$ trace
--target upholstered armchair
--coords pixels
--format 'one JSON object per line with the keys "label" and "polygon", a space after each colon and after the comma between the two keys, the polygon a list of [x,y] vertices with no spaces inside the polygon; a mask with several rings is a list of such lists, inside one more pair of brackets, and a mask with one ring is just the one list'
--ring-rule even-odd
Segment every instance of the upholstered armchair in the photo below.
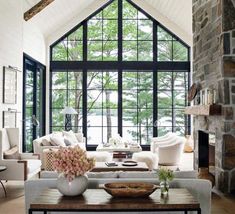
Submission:
{"label": "upholstered armchair", "polygon": [[186,140],[185,137],[182,137],[176,136],[176,139],[169,141],[164,144],[158,144],[156,150],[157,150],[156,154],[158,155],[158,164],[161,165],[168,165],[175,166],[179,165],[183,151],[184,145]]}
{"label": "upholstered armchair", "polygon": [[151,152],[155,153],[158,146],[161,145],[171,144],[171,143],[175,142],[176,138],[177,138],[177,134],[176,133],[168,132],[166,135],[158,137],[153,137],[151,143],[150,148]]}
{"label": "upholstered armchair", "polygon": [[[19,130],[18,128],[4,128],[0,130],[0,165],[3,165],[7,167],[6,171],[1,172],[0,176],[2,180],[26,180],[39,173],[41,169],[41,162],[39,157],[40,156],[35,154],[29,153],[20,153],[21,150]],[[15,154],[13,158],[8,154],[7,160],[5,154],[9,151],[13,149],[11,148],[17,149],[17,154]]]}

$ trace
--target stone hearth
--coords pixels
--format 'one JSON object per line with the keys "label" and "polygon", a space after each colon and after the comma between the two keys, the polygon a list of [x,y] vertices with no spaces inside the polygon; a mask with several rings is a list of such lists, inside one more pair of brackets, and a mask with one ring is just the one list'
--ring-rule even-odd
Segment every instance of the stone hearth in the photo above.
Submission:
{"label": "stone hearth", "polygon": [[235,7],[234,0],[193,0],[193,37],[194,43],[193,48],[193,82],[200,83],[202,89],[206,88],[215,89],[217,96],[216,103],[222,105],[222,114],[218,116],[195,116],[193,121],[194,129],[195,155],[195,167],[198,168],[198,130],[206,130],[204,131],[215,133],[216,138],[215,143],[215,173],[216,187],[224,192],[230,192],[235,191],[235,124],[234,120],[235,116]]}

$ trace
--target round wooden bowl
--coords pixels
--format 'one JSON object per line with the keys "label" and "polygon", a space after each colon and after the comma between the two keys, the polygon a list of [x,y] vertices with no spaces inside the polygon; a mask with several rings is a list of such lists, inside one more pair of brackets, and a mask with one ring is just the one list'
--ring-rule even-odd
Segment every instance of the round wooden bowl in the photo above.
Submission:
{"label": "round wooden bowl", "polygon": [[104,187],[105,191],[114,197],[130,197],[134,198],[139,197],[147,197],[155,191],[158,187],[158,186],[153,184],[141,182],[137,182],[139,183],[108,183],[104,185]]}

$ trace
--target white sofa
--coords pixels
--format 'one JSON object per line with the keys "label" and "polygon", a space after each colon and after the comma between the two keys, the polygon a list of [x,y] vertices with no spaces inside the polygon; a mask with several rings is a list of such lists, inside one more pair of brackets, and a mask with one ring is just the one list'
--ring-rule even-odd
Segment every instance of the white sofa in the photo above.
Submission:
{"label": "white sofa", "polygon": [[[211,183],[207,180],[195,179],[196,174],[193,170],[192,172],[176,172],[174,180],[170,184],[171,187],[178,188],[187,188],[191,193],[199,202],[202,210],[202,214],[210,214],[211,206]],[[159,181],[157,180],[156,173],[152,172],[106,172],[102,173],[88,173],[89,181],[88,188],[98,188],[100,184],[103,184],[111,182],[149,182],[159,184]],[[26,213],[27,213],[31,202],[35,200],[40,194],[44,189],[52,188],[56,188],[56,173],[53,174],[45,172],[47,174],[41,174],[41,179],[35,180],[30,180],[25,183],[25,201]],[[34,212],[39,214],[41,212]],[[187,212],[190,213],[196,213],[194,212]],[[148,213],[154,213],[153,211]],[[178,211],[173,213],[179,213]],[[79,212],[81,214],[84,212]],[[166,212],[163,213],[166,214]]]}
{"label": "white sofa", "polygon": [[[48,141],[50,141],[50,138],[52,134],[49,134],[42,137],[38,138],[33,141],[33,146],[34,152],[35,154],[39,154],[42,162],[42,169],[46,168],[45,167],[45,162],[43,152],[43,150],[48,149],[59,149],[59,146],[51,146],[53,145],[48,146],[44,146],[42,143],[44,139]],[[90,151],[86,153],[89,157],[93,157],[98,162],[108,162],[112,161],[112,154],[108,152],[100,152]],[[82,133],[74,133],[77,139],[80,139],[80,141],[78,141],[78,145],[83,149],[86,150],[86,141],[85,137],[83,137]],[[61,135],[62,138],[63,136],[62,132],[58,132],[55,134]]]}
{"label": "white sofa", "polygon": [[[6,171],[0,172],[0,176],[1,180],[25,180],[29,179],[40,172],[41,168],[41,161],[39,160],[39,156],[31,153],[21,153],[21,144],[19,132],[19,128],[4,128],[0,130],[0,165],[6,166],[7,167]],[[18,159],[5,159],[4,156],[4,152],[9,151],[12,147],[17,147],[19,152]]]}

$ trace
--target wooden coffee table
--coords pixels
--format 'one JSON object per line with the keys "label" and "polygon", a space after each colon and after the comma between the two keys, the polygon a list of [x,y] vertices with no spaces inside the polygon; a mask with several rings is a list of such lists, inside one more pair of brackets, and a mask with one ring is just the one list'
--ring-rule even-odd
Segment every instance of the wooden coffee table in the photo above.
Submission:
{"label": "wooden coffee table", "polygon": [[149,169],[145,162],[139,162],[138,161],[137,166],[122,166],[123,162],[115,162],[119,165],[117,166],[108,166],[104,163],[106,162],[97,162],[96,161],[95,166],[91,171],[92,172],[100,172],[117,171],[149,171]]}
{"label": "wooden coffee table", "polygon": [[168,197],[161,197],[160,190],[157,190],[152,194],[148,197],[142,198],[115,198],[107,193],[102,189],[87,189],[83,195],[75,197],[66,197],[61,195],[57,189],[48,189],[43,191],[41,195],[33,201],[30,205],[29,214],[33,214],[34,211],[41,211],[45,214],[50,211],[65,212],[107,212],[111,213],[116,212],[122,212],[124,213],[130,211],[134,212],[165,211],[183,211],[185,214],[188,211],[195,211],[199,214],[201,213],[200,204],[191,194],[187,189],[170,189],[169,192]]}

